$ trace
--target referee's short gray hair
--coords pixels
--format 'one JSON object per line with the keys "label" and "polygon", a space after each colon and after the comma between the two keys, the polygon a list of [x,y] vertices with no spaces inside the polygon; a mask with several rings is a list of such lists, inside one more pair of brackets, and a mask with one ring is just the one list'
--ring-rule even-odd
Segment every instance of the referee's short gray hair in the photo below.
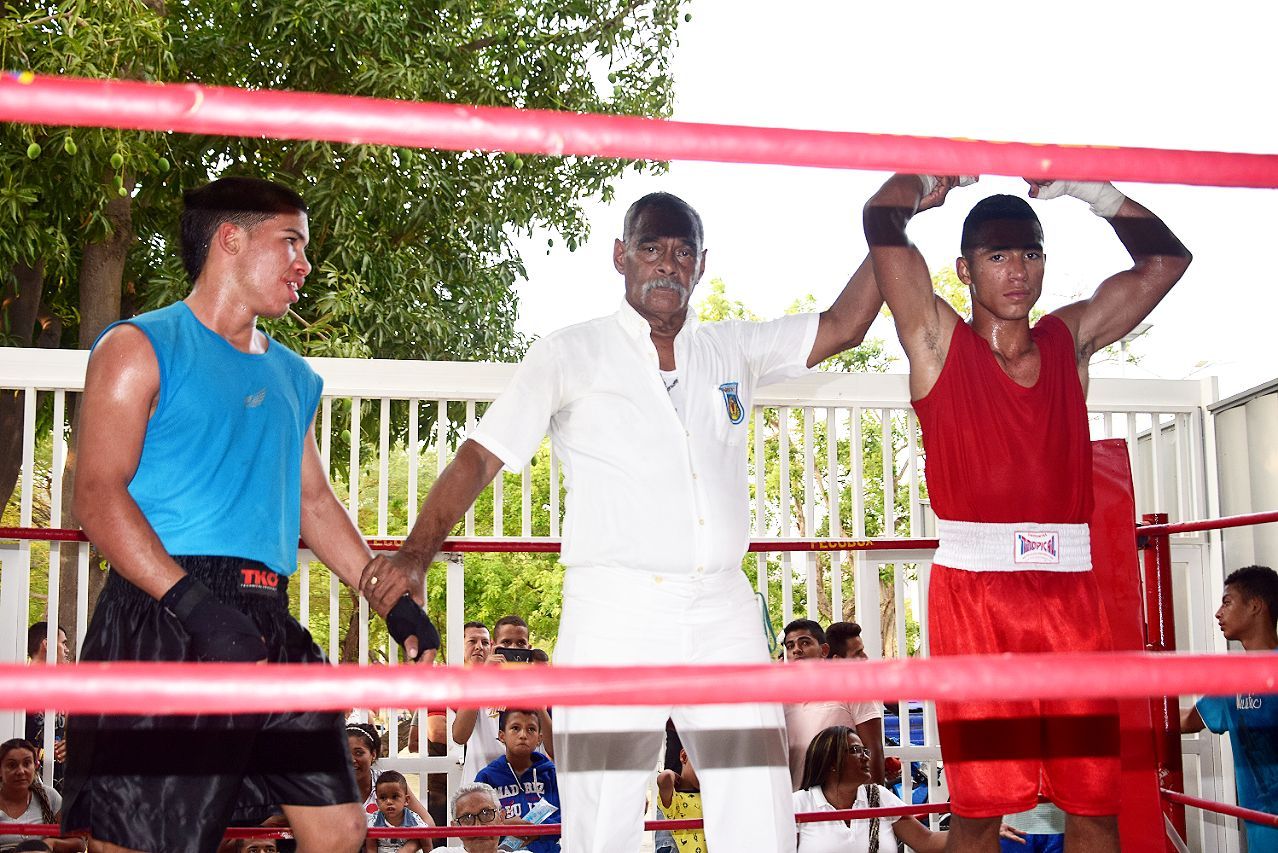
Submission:
{"label": "referee's short gray hair", "polygon": [[450,797],[449,810],[455,817],[457,804],[462,797],[475,793],[480,793],[486,796],[491,802],[494,809],[500,812],[501,808],[500,799],[492,786],[481,782],[462,783]]}

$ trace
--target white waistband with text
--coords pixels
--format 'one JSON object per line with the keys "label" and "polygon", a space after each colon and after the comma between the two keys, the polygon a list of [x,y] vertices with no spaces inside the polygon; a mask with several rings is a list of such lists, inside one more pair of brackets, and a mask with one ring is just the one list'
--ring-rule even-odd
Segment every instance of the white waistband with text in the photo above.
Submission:
{"label": "white waistband with text", "polygon": [[937,519],[937,530],[940,543],[933,559],[936,564],[968,571],[1031,571],[1084,572],[1092,570],[1089,527],[1085,524],[1000,523],[969,522]]}

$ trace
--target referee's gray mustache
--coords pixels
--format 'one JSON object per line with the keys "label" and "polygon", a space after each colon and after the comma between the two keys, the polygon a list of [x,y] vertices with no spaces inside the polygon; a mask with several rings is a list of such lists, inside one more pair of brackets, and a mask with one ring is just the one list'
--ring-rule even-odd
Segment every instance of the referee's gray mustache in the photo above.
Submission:
{"label": "referee's gray mustache", "polygon": [[664,289],[673,290],[679,293],[681,300],[686,300],[688,296],[688,289],[675,279],[667,277],[663,277],[646,281],[642,287],[641,295],[645,297],[657,289]]}

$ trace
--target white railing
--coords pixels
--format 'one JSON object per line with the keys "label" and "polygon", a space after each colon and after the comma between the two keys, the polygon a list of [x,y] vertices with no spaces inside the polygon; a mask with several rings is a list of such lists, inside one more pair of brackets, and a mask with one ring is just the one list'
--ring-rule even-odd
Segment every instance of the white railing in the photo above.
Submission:
{"label": "white railing", "polygon": [[[755,537],[929,536],[932,531],[921,443],[903,375],[818,373],[758,392],[748,450]],[[401,536],[461,438],[508,382],[514,365],[366,360],[310,359],[326,383],[316,427],[322,458],[368,537]],[[770,610],[782,624],[797,614],[821,619],[855,618],[863,627],[867,651],[872,657],[927,653],[926,584],[930,552],[760,553],[745,562]],[[1165,511],[1173,521],[1204,516],[1216,504],[1212,439],[1203,411],[1215,399],[1214,382],[1093,379],[1089,397],[1093,438],[1126,438],[1134,472],[1138,513]],[[62,480],[71,403],[83,386],[85,352],[0,348],[0,389],[24,390],[22,462],[17,524],[32,527],[35,505],[48,506],[47,526],[61,527]],[[22,543],[0,546],[0,660],[23,660],[33,580],[49,590],[47,612],[57,613],[62,549],[75,552],[76,604],[71,636],[78,651],[88,619],[89,549],[76,543],[44,546]],[[539,502],[531,465],[517,475],[503,474],[466,514],[462,535],[557,539],[563,502],[558,461],[548,446],[542,450],[552,486]],[[1187,572],[1177,613],[1183,612],[1181,649],[1217,650],[1221,643],[1202,622],[1214,609],[1210,567],[1216,558],[1202,535],[1181,535],[1174,540]],[[328,653],[338,660],[342,609],[337,585],[302,552],[297,576],[300,622],[312,623],[311,590],[316,583],[328,586]],[[460,664],[462,624],[465,620],[464,559],[455,558],[444,573],[448,664]],[[1226,797],[1227,760],[1215,740],[1191,748],[1210,757],[1198,786],[1205,796]],[[908,788],[910,760],[926,761],[933,781],[938,752],[934,711],[926,704],[924,744],[888,749],[904,761]],[[396,648],[369,649],[368,603],[359,601],[357,661],[369,664],[371,651],[395,666]],[[386,763],[414,772],[457,772],[457,754],[448,757],[391,760]],[[21,724],[17,716],[0,714],[0,734]],[[390,713],[391,744],[397,743],[397,715]],[[909,720],[902,714],[902,739],[908,738]]]}

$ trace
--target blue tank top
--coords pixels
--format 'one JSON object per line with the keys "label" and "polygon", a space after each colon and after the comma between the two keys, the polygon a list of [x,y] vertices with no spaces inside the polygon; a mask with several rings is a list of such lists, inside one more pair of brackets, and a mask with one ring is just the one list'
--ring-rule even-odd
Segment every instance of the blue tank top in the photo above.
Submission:
{"label": "blue tank top", "polygon": [[301,463],[307,434],[321,395],[322,381],[301,357],[271,339],[265,354],[245,354],[202,324],[183,301],[121,322],[135,325],[149,338],[159,365],[160,388],[155,411],[148,423],[139,464],[128,490],[170,554],[238,557],[259,561],[281,575],[295,572],[300,531]]}

